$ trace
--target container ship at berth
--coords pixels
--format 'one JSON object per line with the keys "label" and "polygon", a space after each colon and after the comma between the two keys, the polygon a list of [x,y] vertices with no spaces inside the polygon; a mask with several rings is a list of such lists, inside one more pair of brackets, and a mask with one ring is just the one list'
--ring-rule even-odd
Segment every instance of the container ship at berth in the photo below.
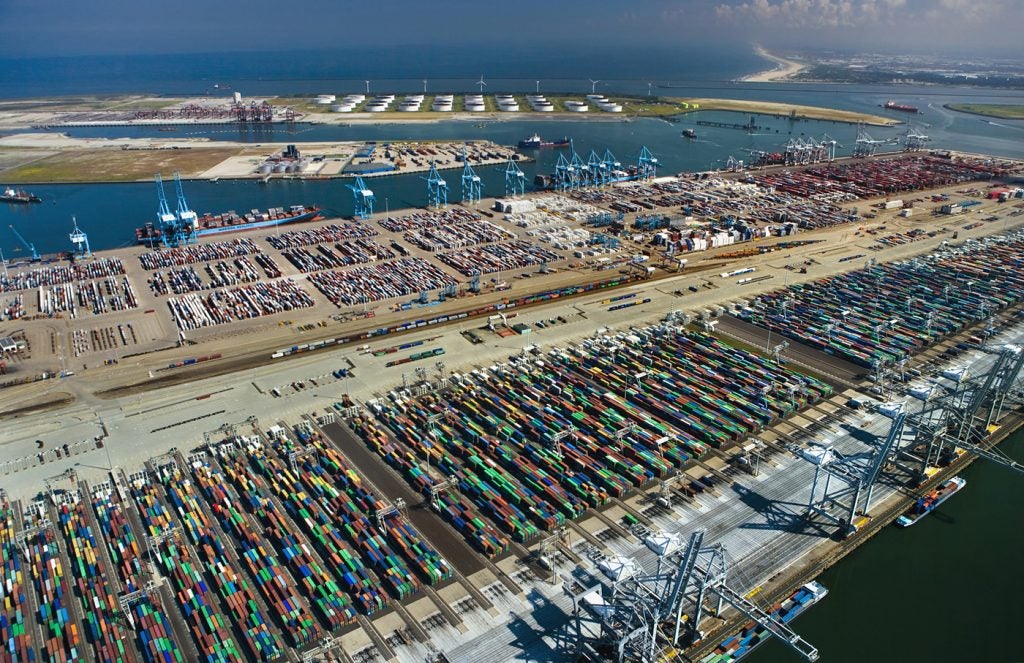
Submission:
{"label": "container ship at berth", "polygon": [[550,147],[565,147],[569,145],[570,141],[568,137],[564,137],[553,141],[547,141],[543,139],[536,133],[518,142],[518,147],[522,149],[536,149]]}
{"label": "container ship at berth", "polygon": [[[634,165],[630,165],[624,168],[613,170],[604,183],[611,184],[636,180],[638,177],[638,168]],[[554,174],[537,174],[534,178],[534,185],[537,190],[554,190],[558,188],[558,177]]]}
{"label": "container ship at berth", "polygon": [[[288,208],[272,208],[267,211],[253,210],[249,214],[240,215],[233,211],[217,215],[207,214],[196,218],[196,236],[201,237],[223,233],[237,232],[310,221],[321,217],[320,207],[296,205]],[[151,246],[161,242],[162,230],[153,223],[148,223],[136,230],[136,237],[139,244]]]}
{"label": "container ship at berth", "polygon": [[33,203],[39,203],[43,201],[37,196],[28,192],[11,188],[6,188],[0,196],[0,202],[16,203],[20,204]]}
{"label": "container ship at berth", "polygon": [[[699,663],[731,663],[750,653],[756,647],[771,637],[767,629],[751,621],[739,632],[723,641],[710,653],[702,659]],[[770,610],[765,610],[776,620],[787,623],[826,596],[829,590],[815,580],[804,585],[782,602],[773,606]]]}
{"label": "container ship at berth", "polygon": [[890,100],[881,106],[888,110],[893,110],[910,113],[921,113],[917,107],[910,105],[898,103],[892,100]]}
{"label": "container ship at berth", "polygon": [[966,481],[960,477],[953,477],[922,497],[903,515],[896,520],[896,524],[900,527],[908,527],[914,524],[960,490],[966,485]]}

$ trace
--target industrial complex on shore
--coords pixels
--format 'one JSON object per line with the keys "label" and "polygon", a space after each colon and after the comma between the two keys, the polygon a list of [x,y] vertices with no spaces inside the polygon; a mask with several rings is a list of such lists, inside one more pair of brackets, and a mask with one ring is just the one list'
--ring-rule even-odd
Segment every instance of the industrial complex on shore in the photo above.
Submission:
{"label": "industrial complex on shore", "polygon": [[[866,138],[853,158],[837,159],[826,143],[792,141],[785,152],[761,155],[758,168],[664,176],[646,147],[633,164],[569,149],[530,194],[511,148],[395,147],[386,160],[415,160],[425,174],[429,205],[421,209],[380,211],[366,173],[352,173],[353,219],[326,218],[308,203],[248,214],[197,217],[178,177],[169,198],[159,175],[153,221],[140,227],[136,246],[94,253],[77,225],[65,256],[26,256],[0,273],[0,418],[1,661],[437,661],[574,660],[731,662],[773,636],[810,661],[820,654],[790,621],[828,593],[815,577],[890,522],[911,526],[964,486],[957,471],[976,459],[1024,472],[996,446],[1024,417],[1024,162],[929,149],[918,139],[889,154]],[[505,195],[484,199],[472,163],[505,163]],[[238,165],[258,178],[302,159],[297,150],[271,163]],[[463,174],[449,184],[438,171],[436,151]],[[364,109],[368,100],[323,98],[321,105]],[[609,114],[622,105],[594,94],[588,101]],[[410,94],[397,110],[414,114],[425,101]],[[448,112],[453,100],[433,97],[434,112]]]}

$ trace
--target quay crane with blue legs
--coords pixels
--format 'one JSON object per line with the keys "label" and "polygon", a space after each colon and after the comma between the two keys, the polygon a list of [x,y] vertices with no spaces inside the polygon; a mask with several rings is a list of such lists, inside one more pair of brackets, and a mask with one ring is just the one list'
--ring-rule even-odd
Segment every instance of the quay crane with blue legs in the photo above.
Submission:
{"label": "quay crane with blue legs", "polygon": [[525,192],[525,175],[513,158],[510,155],[504,171],[505,179],[505,196],[510,197],[518,195],[523,195]]}
{"label": "quay crane with blue legs", "polygon": [[173,173],[177,199],[176,219],[177,245],[197,243],[198,216],[189,206],[184,194],[179,170]]}
{"label": "quay crane with blue legs", "polygon": [[354,217],[364,220],[372,216],[375,200],[374,192],[367,187],[361,177],[357,177],[355,183],[345,185],[353,192],[354,200]]}
{"label": "quay crane with blue legs", "polygon": [[9,225],[10,229],[23,246],[28,250],[31,255],[31,262],[39,262],[41,259],[33,244],[29,242],[15,229],[13,225]]}
{"label": "quay crane with blue legs", "polygon": [[482,197],[483,185],[481,178],[475,172],[470,164],[466,149],[464,146],[462,152],[462,157],[464,164],[464,168],[461,181],[462,187],[462,200],[471,204],[475,202],[479,203]]}
{"label": "quay crane with blue legs", "polygon": [[447,194],[448,190],[447,183],[439,173],[434,162],[432,161],[428,177],[424,178],[427,182],[428,202],[428,207],[436,209],[447,206]]}

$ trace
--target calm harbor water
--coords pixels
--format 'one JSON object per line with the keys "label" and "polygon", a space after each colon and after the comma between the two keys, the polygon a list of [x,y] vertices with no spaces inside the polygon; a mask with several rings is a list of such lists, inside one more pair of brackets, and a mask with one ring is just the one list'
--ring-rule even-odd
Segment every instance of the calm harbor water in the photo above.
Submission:
{"label": "calm harbor water", "polygon": [[[146,136],[165,139],[189,136],[254,143],[287,142],[301,143],[314,141],[489,140],[510,146],[534,131],[547,138],[572,137],[577,152],[585,159],[592,149],[600,156],[609,148],[622,164],[634,163],[642,146],[647,146],[660,161],[662,174],[723,167],[728,157],[749,161],[749,150],[779,150],[790,137],[829,135],[839,142],[838,155],[849,155],[855,144],[856,128],[849,124],[756,116],[756,124],[767,128],[753,135],[734,129],[695,126],[697,120],[744,122],[748,117],[739,113],[700,111],[672,122],[663,119],[624,118],[596,121],[560,120],[452,121],[430,124],[364,124],[352,126],[296,125],[243,130],[233,127],[181,127],[173,134],[135,127],[67,128],[69,136],[119,138]],[[35,185],[27,187],[46,201],[38,206],[0,206],[0,249],[9,260],[28,253],[7,226],[14,226],[40,253],[67,250],[72,215],[88,235],[93,249],[113,248],[133,242],[133,229],[156,216],[156,196],[152,183],[80,185]],[[267,186],[254,181],[222,181],[215,183],[201,180],[186,182],[185,192],[191,206],[198,212],[244,211],[296,204],[318,204],[334,216],[352,214],[352,196],[344,181],[271,181]],[[920,88],[921,99],[903,89],[900,99],[918,103],[924,112],[914,118],[926,125],[936,147],[1024,158],[1024,121],[990,122],[944,109],[941,105],[958,99],[958,89]],[[775,100],[879,111],[878,105],[894,95],[892,90],[853,86],[840,95],[826,85],[790,91],[789,86],[770,96]],[[368,179],[369,186],[376,192],[378,210],[423,206],[426,202],[426,185],[420,173]],[[550,173],[560,151],[547,149],[529,153],[538,161],[521,165],[530,183],[535,173]],[[484,180],[486,197],[504,194],[503,166],[479,166],[476,173]],[[460,198],[458,169],[446,171],[450,202]],[[875,139],[896,139],[906,130],[902,127],[870,129]],[[684,127],[696,127],[698,140],[682,139],[680,132]]]}
{"label": "calm harbor water", "polygon": [[[1024,476],[984,460],[978,460],[962,473],[968,486],[910,529],[888,527],[818,578],[830,591],[826,598],[795,621],[794,630],[819,649],[823,663],[862,663],[868,661],[1013,663],[1024,660],[1024,643],[1020,636],[1024,610],[1019,599],[1024,590],[1024,575],[1019,570],[1024,541],[1021,508],[1024,497]],[[768,642],[749,657],[750,663],[795,663],[800,658],[781,642]],[[1024,461],[1024,430],[1018,431],[999,447],[1016,461]]]}

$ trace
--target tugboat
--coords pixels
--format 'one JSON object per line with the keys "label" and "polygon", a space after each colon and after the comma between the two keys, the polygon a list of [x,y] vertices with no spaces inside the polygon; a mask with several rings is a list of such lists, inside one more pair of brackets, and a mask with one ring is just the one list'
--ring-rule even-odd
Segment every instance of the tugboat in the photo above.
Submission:
{"label": "tugboat", "polygon": [[32,203],[42,203],[41,199],[37,196],[28,192],[8,187],[4,191],[0,198],[0,202],[23,204]]}
{"label": "tugboat", "polygon": [[695,129],[691,128],[687,128],[682,131],[682,137],[689,139],[696,139],[697,135]]}
{"label": "tugboat", "polygon": [[537,149],[547,147],[563,147],[568,146],[570,142],[568,137],[564,137],[553,141],[545,141],[537,134],[535,133],[525,139],[519,141],[518,146],[522,149]]}

